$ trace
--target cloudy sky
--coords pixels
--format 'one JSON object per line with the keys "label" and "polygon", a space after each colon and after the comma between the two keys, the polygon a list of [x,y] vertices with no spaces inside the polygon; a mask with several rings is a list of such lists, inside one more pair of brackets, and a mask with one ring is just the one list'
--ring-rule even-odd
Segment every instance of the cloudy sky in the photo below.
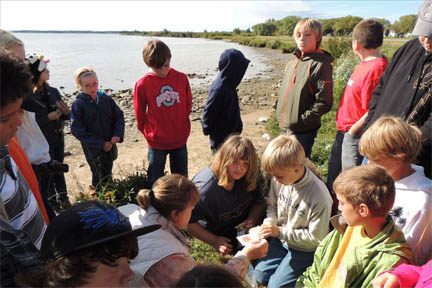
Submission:
{"label": "cloudy sky", "polygon": [[288,16],[295,15],[303,17],[330,18],[351,15],[365,18],[372,17],[385,18],[393,22],[403,15],[416,14],[422,2],[417,0],[381,1],[364,0],[346,1],[339,0],[335,1],[224,1],[120,1],[35,1],[0,0],[0,6],[1,16],[0,25],[2,29],[11,30],[92,30],[96,31],[111,30],[119,31],[124,30],[155,31],[166,29],[173,31],[231,31],[237,27],[244,29],[270,18],[279,19]]}

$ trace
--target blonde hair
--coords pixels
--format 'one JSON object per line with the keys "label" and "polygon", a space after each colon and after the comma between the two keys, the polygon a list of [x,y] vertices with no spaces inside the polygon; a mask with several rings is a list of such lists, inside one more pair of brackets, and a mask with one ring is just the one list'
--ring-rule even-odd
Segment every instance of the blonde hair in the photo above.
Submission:
{"label": "blonde hair", "polygon": [[335,193],[343,195],[349,203],[356,207],[363,203],[368,207],[373,217],[385,217],[393,206],[395,197],[395,185],[391,176],[387,173],[385,169],[377,165],[371,164],[369,165],[359,166],[345,170],[335,179],[333,186]]}
{"label": "blonde hair", "polygon": [[392,116],[383,116],[376,120],[365,132],[362,136],[359,143],[359,150],[361,154],[370,159],[373,160],[383,156],[394,159],[398,159],[408,163],[413,163],[419,154],[421,149],[421,131],[415,126],[407,123],[400,118]]}
{"label": "blonde hair", "polygon": [[268,144],[263,154],[261,161],[261,166],[263,170],[267,173],[273,172],[277,170],[285,170],[292,167],[305,164],[305,153],[303,147],[294,135],[289,136],[283,135],[279,135]]}
{"label": "blonde hair", "polygon": [[249,166],[246,174],[244,177],[244,182],[245,188],[248,192],[255,190],[258,173],[257,157],[254,145],[252,143],[248,138],[239,135],[235,135],[228,138],[219,149],[209,165],[215,174],[218,180],[218,185],[225,187],[228,185],[231,179],[228,173],[228,167],[236,161],[241,160],[248,161]]}
{"label": "blonde hair", "polygon": [[74,78],[78,89],[81,90],[81,78],[84,77],[88,76],[91,74],[92,74],[96,75],[95,71],[90,67],[79,67],[74,73]]}
{"label": "blonde hair", "polygon": [[13,48],[17,46],[19,46],[23,47],[24,45],[24,43],[10,32],[2,29],[0,29],[0,48],[2,48],[8,50]]}
{"label": "blonde hair", "polygon": [[293,36],[295,38],[297,38],[297,34],[299,30],[303,28],[307,31],[313,31],[315,34],[317,42],[316,47],[317,50],[320,46],[322,41],[323,31],[322,25],[320,21],[314,18],[302,18],[296,25],[294,29]]}
{"label": "blonde hair", "polygon": [[155,182],[151,190],[147,189],[140,190],[137,196],[137,201],[140,207],[146,210],[151,205],[163,216],[169,220],[171,217],[171,212],[175,210],[178,211],[182,211],[191,205],[194,205],[199,201],[200,195],[194,183],[186,177],[179,174],[170,174],[172,175],[167,175],[160,178]]}

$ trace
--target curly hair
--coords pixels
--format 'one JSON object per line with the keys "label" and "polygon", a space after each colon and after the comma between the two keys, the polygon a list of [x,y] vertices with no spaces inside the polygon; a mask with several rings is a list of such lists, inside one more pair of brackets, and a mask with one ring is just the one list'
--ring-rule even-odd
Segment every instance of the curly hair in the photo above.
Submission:
{"label": "curly hair", "polygon": [[86,284],[91,274],[96,272],[98,265],[103,264],[113,267],[117,266],[116,260],[123,257],[130,259],[135,258],[138,254],[138,245],[136,237],[132,236],[101,244],[70,253],[55,260],[50,260],[46,262],[42,269],[28,275],[20,275],[19,283],[24,286],[37,287],[79,287]]}

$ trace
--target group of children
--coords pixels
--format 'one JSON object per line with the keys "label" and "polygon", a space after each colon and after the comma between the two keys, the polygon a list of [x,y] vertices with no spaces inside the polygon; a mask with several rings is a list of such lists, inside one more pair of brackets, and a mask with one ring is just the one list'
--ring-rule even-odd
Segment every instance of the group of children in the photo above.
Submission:
{"label": "group of children", "polygon": [[[27,239],[18,231],[27,231],[32,243],[41,248],[44,260],[39,259],[37,250],[24,240],[19,243],[29,247],[16,264],[16,272],[37,271],[20,277],[25,286],[103,286],[108,283],[119,286],[157,287],[199,282],[202,269],[218,273],[217,268],[196,266],[184,231],[210,245],[221,254],[236,254],[225,266],[234,274],[233,280],[244,279],[253,259],[255,280],[271,287],[387,287],[428,285],[432,253],[432,180],[426,177],[422,167],[414,164],[425,146],[423,123],[429,121],[422,109],[413,108],[417,115],[407,114],[408,120],[392,116],[379,117],[371,124],[369,117],[376,117],[378,106],[386,104],[372,97],[385,86],[381,79],[389,61],[379,52],[383,41],[383,26],[374,19],[362,20],[353,30],[353,51],[362,61],[352,74],[342,97],[336,120],[338,131],[331,155],[327,185],[321,179],[309,159],[314,141],[321,124],[321,116],[330,110],[333,102],[331,56],[319,48],[322,40],[322,26],[316,19],[305,18],[295,26],[294,35],[298,48],[286,68],[276,112],[282,134],[268,144],[259,163],[254,144],[246,137],[230,134],[242,132],[242,125],[236,89],[250,63],[239,50],[229,49],[221,55],[218,78],[212,85],[202,119],[203,132],[209,136],[214,159],[190,180],[187,176],[187,139],[190,133],[191,89],[186,75],[170,67],[171,53],[167,45],[159,40],[148,41],[143,51],[144,62],[151,70],[135,84],[134,106],[138,127],[148,141],[148,177],[153,189],[139,191],[136,203],[115,208],[97,201],[81,203],[56,217],[47,228],[35,199],[9,155],[7,147],[20,124],[21,98],[29,89],[29,77],[21,62],[2,52],[2,96],[0,115],[2,170],[0,217],[2,232],[15,239]],[[70,113],[72,134],[79,139],[93,175],[92,184],[97,189],[110,180],[112,165],[117,156],[116,144],[124,140],[124,114],[110,97],[100,91],[96,74],[91,68],[83,67],[76,71],[75,80],[80,91]],[[47,97],[56,92],[47,85],[46,61],[39,57],[32,63],[34,90],[40,101],[51,99],[44,114],[37,116],[41,124],[46,123],[60,128],[70,112],[61,100]],[[423,63],[430,63],[432,26],[423,25],[425,20],[420,17],[415,28],[428,58]],[[28,215],[27,222],[19,219],[16,196],[10,187],[19,182],[18,192],[31,204],[22,214]],[[18,256],[2,241],[2,268]],[[270,179],[267,198],[258,181],[260,166]],[[254,239],[242,248],[237,241],[239,226]],[[171,175],[163,176],[167,154],[170,156]],[[59,154],[63,139],[59,137],[51,144]],[[430,64],[417,75],[414,64],[413,75],[426,77]],[[342,214],[332,217],[332,205],[336,205]],[[13,72],[18,80],[10,79]],[[420,268],[410,264],[427,265]],[[373,116],[368,113],[373,106]]]}

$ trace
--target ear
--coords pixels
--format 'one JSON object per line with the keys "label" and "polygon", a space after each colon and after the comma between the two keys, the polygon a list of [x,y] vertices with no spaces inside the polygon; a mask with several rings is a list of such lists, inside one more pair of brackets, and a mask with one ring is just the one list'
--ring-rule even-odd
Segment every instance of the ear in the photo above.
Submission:
{"label": "ear", "polygon": [[178,221],[178,215],[179,211],[177,210],[172,210],[170,214],[170,217],[172,221],[176,224]]}
{"label": "ear", "polygon": [[369,214],[370,216],[370,212],[369,209],[367,205],[363,203],[361,203],[358,207],[358,212],[360,216],[364,218],[368,216]]}
{"label": "ear", "polygon": [[355,52],[359,51],[360,49],[360,45],[358,40],[353,40],[352,43],[352,47]]}

